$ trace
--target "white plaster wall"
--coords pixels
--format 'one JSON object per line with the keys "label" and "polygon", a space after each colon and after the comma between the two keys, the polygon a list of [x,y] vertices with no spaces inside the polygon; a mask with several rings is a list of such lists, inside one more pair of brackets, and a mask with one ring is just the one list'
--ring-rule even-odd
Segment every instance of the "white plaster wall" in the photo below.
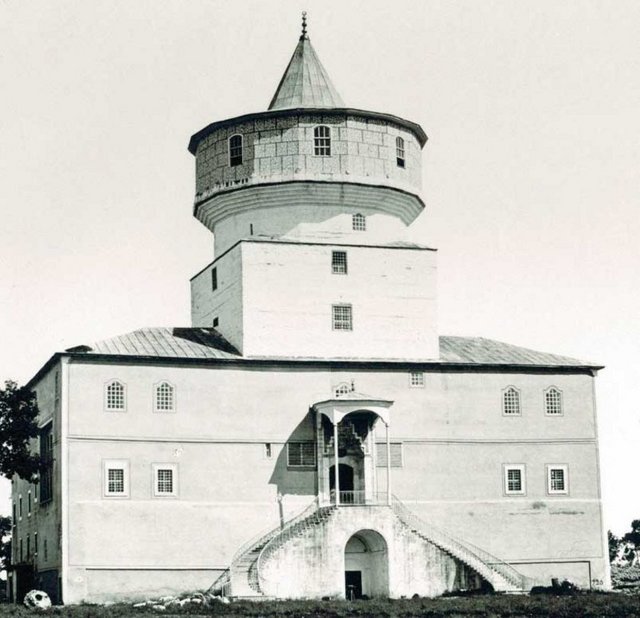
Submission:
{"label": "white plaster wall", "polygon": [[[192,326],[212,328],[214,318],[218,318],[217,330],[224,335],[227,340],[239,350],[243,348],[243,341],[242,264],[240,250],[227,253],[206,268],[191,279],[191,308]],[[211,271],[215,268],[217,272],[217,289],[213,291]]]}
{"label": "white plaster wall", "polygon": [[[407,240],[407,227],[398,217],[379,212],[374,202],[369,206],[335,205],[325,204],[321,208],[307,203],[303,193],[298,198],[285,205],[267,208],[256,208],[248,212],[242,212],[221,220],[215,227],[215,255],[219,256],[239,240],[251,237],[268,237],[340,244],[383,244]],[[358,212],[366,217],[366,231],[353,231],[352,226],[352,215]]]}
{"label": "white plaster wall", "polygon": [[[331,367],[199,366],[70,363],[69,437],[69,588],[75,600],[105,581],[100,569],[124,568],[145,573],[152,566],[165,571],[159,581],[172,572],[185,589],[201,585],[197,569],[223,569],[241,543],[279,522],[277,492],[283,493],[285,520],[311,502],[316,490],[316,470],[286,468],[286,440],[313,440],[315,423],[308,413],[311,404],[328,398],[339,383],[353,381],[357,390],[394,400],[391,416],[391,439],[403,443],[404,466],[392,470],[393,492],[426,521],[481,546],[504,559],[527,564],[526,571],[546,584],[551,573],[584,584],[585,563],[591,569],[591,579],[606,581],[602,539],[590,376],[566,374],[546,375],[496,373],[427,373],[424,389],[409,388],[408,369]],[[102,460],[129,459],[131,466],[131,495],[124,500],[102,497]],[[179,496],[175,498],[152,497],[152,464],[171,462],[179,466]],[[527,469],[527,496],[502,496],[502,463],[524,463]],[[103,384],[114,376],[127,384],[127,411],[121,413],[103,411]],[[545,466],[549,462],[569,465],[569,496],[546,496]],[[174,414],[152,412],[153,384],[166,379],[176,387],[177,408]],[[523,416],[519,420],[501,416],[500,389],[516,381],[522,390]],[[552,383],[563,391],[565,411],[563,418],[545,417],[541,402],[544,388]],[[115,585],[110,595],[143,595],[144,577],[132,574],[129,586]],[[327,583],[325,590],[343,589],[343,579]],[[378,467],[379,489],[384,490],[386,474]],[[265,458],[265,442],[272,443],[273,458]],[[566,565],[575,562],[575,571]]]}
{"label": "white plaster wall", "polygon": [[[249,356],[340,358],[393,358],[420,359],[437,358],[439,354],[436,318],[436,275],[435,252],[425,250],[353,247],[347,248],[348,275],[332,274],[331,264],[332,246],[299,245],[251,242],[242,244],[244,309],[243,355]],[[333,304],[352,304],[353,331],[341,331],[332,329],[332,308]]]}

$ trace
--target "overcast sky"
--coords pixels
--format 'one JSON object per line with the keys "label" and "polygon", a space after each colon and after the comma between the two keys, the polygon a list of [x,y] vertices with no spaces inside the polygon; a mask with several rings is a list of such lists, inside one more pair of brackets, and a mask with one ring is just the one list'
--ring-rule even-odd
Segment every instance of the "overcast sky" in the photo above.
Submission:
{"label": "overcast sky", "polygon": [[[483,336],[542,350],[588,359],[606,365],[597,382],[606,524],[621,533],[640,515],[639,469],[640,249],[640,1],[580,1],[324,1],[106,0],[1,0],[0,5],[0,265],[3,273],[0,294],[0,378],[26,382],[55,351],[148,326],[190,324],[188,279],[213,258],[210,233],[192,217],[194,162],[186,147],[190,135],[212,121],[266,108],[298,40],[301,9],[308,10],[310,39],[347,106],[392,113],[420,123],[430,137],[424,152],[424,199],[428,207],[415,226],[414,240],[439,248],[439,321],[441,334]],[[9,512],[7,483],[0,487],[0,511]]]}

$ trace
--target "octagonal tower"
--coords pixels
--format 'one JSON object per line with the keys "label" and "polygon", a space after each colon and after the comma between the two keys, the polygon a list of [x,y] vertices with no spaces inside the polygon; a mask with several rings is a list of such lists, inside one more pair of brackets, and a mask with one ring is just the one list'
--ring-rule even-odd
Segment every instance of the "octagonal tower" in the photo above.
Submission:
{"label": "octagonal tower", "polygon": [[425,359],[438,357],[435,304],[435,251],[407,242],[407,229],[425,207],[419,195],[421,184],[421,150],[428,139],[419,125],[392,115],[346,107],[314,51],[303,23],[303,32],[267,111],[214,122],[192,136],[188,147],[196,159],[196,190],[194,214],[215,236],[214,261],[192,279],[192,325],[216,328],[246,356],[381,359]]}

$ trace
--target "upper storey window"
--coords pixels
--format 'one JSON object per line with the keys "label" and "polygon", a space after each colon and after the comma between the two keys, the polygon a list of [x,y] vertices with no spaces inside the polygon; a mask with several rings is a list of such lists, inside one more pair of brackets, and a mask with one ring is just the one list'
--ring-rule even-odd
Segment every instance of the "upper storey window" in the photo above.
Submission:
{"label": "upper storey window", "polygon": [[545,393],[545,406],[546,414],[555,416],[563,414],[562,405],[562,399],[561,392],[554,387],[550,387]]}
{"label": "upper storey window", "polygon": [[114,380],[106,384],[105,389],[105,408],[109,411],[125,411],[125,388],[124,384],[116,380]]}
{"label": "upper storey window", "polygon": [[404,139],[400,137],[396,137],[396,158],[398,166],[404,168],[405,166],[405,146]]}
{"label": "upper storey window", "polygon": [[521,414],[520,397],[520,393],[515,387],[508,387],[503,393],[503,414],[510,416],[517,416]]}
{"label": "upper storey window", "polygon": [[355,231],[366,231],[366,219],[364,215],[357,213],[352,216],[352,229]]}
{"label": "upper storey window", "polygon": [[314,154],[317,156],[331,156],[331,138],[330,127],[326,126],[318,126],[314,128]]}
{"label": "upper storey window", "polygon": [[229,164],[231,167],[241,165],[243,162],[243,139],[242,135],[234,135],[229,138]]}
{"label": "upper storey window", "polygon": [[167,382],[162,382],[156,386],[155,389],[154,410],[157,412],[172,412],[175,408],[175,391],[173,386]]}

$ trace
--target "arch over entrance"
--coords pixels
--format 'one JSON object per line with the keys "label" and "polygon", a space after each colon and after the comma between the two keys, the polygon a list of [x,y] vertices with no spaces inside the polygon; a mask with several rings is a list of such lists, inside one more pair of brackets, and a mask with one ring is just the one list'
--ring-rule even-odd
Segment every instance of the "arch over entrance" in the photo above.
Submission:
{"label": "arch over entrance", "polygon": [[374,530],[360,530],[349,538],[345,546],[344,556],[345,566],[345,598],[350,599],[361,598],[362,596],[373,597],[388,597],[389,593],[388,562],[388,553],[387,544],[383,536]]}

